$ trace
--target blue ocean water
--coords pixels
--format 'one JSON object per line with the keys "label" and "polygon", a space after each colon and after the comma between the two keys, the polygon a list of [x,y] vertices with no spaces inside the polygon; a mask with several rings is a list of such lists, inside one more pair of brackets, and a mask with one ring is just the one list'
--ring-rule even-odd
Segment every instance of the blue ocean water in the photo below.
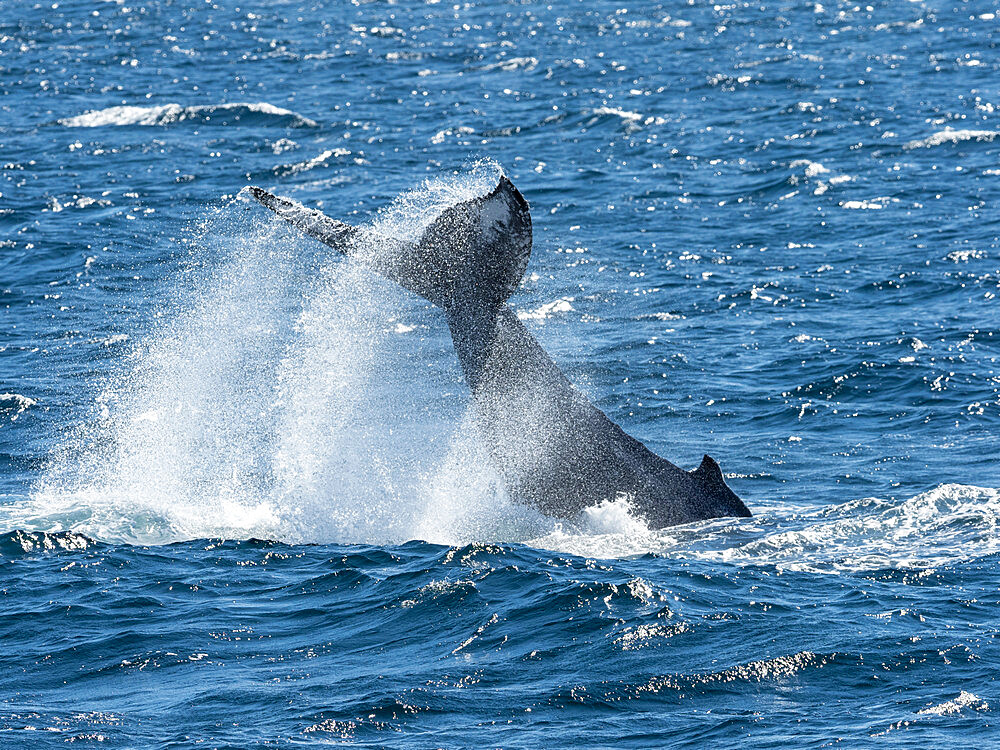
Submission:
{"label": "blue ocean water", "polygon": [[[1000,747],[1000,540],[1000,307],[1000,105],[997,7],[989,2],[644,3],[319,2],[0,2],[0,747],[239,748],[331,744],[365,747]],[[467,395],[440,312],[280,224],[238,195],[255,183],[348,221],[411,233],[443,206],[487,191],[502,169],[530,201],[536,241],[527,274],[511,304],[576,385],[626,430],[686,469],[711,453],[755,516],[651,531],[621,501],[592,508],[577,522],[546,518],[506,499],[476,438]]]}

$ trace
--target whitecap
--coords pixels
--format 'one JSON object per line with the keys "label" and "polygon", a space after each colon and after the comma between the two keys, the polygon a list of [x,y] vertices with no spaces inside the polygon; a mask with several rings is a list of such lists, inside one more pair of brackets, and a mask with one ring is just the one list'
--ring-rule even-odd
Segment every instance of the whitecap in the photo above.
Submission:
{"label": "whitecap", "polygon": [[471,135],[476,132],[473,128],[466,126],[459,126],[457,127],[447,128],[438,132],[430,139],[431,143],[437,145],[445,142],[448,137]]}
{"label": "whitecap", "polygon": [[851,210],[879,210],[884,208],[884,204],[875,201],[863,200],[848,200],[839,203],[840,207]]}
{"label": "whitecap", "polygon": [[804,167],[804,175],[807,177],[813,177],[830,172],[830,170],[821,163],[811,161],[807,159],[800,159],[792,162],[789,166],[792,168]]}
{"label": "whitecap", "polygon": [[28,397],[17,393],[0,393],[0,412],[5,411],[9,413],[11,421],[16,421],[21,414],[31,407],[37,405],[37,400]]}
{"label": "whitecap", "polygon": [[928,148],[948,143],[955,144],[968,141],[991,142],[1000,135],[1000,131],[987,130],[959,129],[948,128],[925,138],[911,141],[904,145],[904,149]]}
{"label": "whitecap", "polygon": [[[351,151],[347,149],[338,147],[333,149],[327,149],[315,156],[305,161],[274,167],[273,172],[280,176],[287,176],[304,172],[323,166],[326,166],[331,158],[340,158],[352,155]],[[357,164],[360,157],[354,160]]]}
{"label": "whitecap", "polygon": [[619,107],[602,106],[593,110],[592,114],[597,117],[612,116],[618,118],[627,124],[634,126],[656,124],[666,124],[666,119],[659,116],[649,116],[633,111],[623,109]]}
{"label": "whitecap", "polygon": [[545,304],[533,310],[517,312],[517,317],[522,320],[534,320],[543,321],[557,313],[562,313],[569,312],[574,310],[572,304],[574,297],[564,297]]}
{"label": "whitecap", "polygon": [[989,709],[988,703],[984,701],[974,694],[963,689],[958,696],[953,700],[919,710],[917,714],[942,716],[960,713],[963,709],[968,708],[978,711],[984,711]]}
{"label": "whitecap", "polygon": [[92,110],[76,116],[59,119],[58,124],[68,127],[138,126],[163,126],[189,120],[209,122],[214,114],[233,113],[237,118],[241,115],[258,115],[286,120],[293,126],[316,127],[316,122],[292,111],[263,102],[255,103],[233,103],[185,106],[175,103],[147,106],[121,105],[99,110]]}
{"label": "whitecap", "polygon": [[538,64],[538,59],[530,56],[518,57],[510,58],[486,65],[480,69],[485,72],[488,71],[501,70],[507,72],[512,72],[521,69],[527,71],[533,70]]}

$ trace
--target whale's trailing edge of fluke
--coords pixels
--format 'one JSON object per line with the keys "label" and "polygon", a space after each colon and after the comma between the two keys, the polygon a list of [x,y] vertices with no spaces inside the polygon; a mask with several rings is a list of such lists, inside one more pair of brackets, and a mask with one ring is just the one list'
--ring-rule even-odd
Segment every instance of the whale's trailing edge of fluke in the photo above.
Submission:
{"label": "whale's trailing edge of fluke", "polygon": [[746,506],[727,486],[718,464],[706,454],[699,468],[688,472],[648,450],[643,444],[624,432],[572,385],[505,302],[525,274],[532,243],[530,211],[526,200],[505,175],[489,194],[456,204],[441,212],[414,243],[381,237],[374,251],[356,239],[361,230],[256,187],[247,189],[254,198],[296,227],[443,308],[464,375],[473,393],[477,422],[495,466],[512,497],[528,503],[549,515],[572,518],[591,505],[625,496],[652,527],[663,527],[723,516],[751,516]]}

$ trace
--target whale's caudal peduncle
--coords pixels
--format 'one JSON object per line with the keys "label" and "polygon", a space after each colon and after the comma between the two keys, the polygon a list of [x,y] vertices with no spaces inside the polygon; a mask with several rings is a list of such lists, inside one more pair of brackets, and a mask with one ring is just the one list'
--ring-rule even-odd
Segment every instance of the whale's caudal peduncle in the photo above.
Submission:
{"label": "whale's caudal peduncle", "polygon": [[389,238],[369,253],[352,241],[359,229],[256,187],[248,189],[255,199],[307,234],[363,262],[376,271],[443,309],[465,377],[473,394],[477,420],[495,466],[511,496],[554,516],[572,518],[591,505],[625,495],[652,526],[662,527],[722,516],[751,516],[745,505],[727,486],[717,463],[706,455],[698,468],[689,472],[656,455],[614,423],[571,384],[506,303],[524,275],[533,242],[528,203],[505,175],[488,195],[455,204],[441,212],[414,243]]}

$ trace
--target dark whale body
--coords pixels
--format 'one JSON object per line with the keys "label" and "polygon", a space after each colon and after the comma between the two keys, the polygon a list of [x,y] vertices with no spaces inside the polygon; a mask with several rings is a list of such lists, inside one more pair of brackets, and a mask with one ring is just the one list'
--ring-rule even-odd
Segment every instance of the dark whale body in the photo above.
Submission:
{"label": "dark whale body", "polygon": [[355,242],[362,230],[257,188],[248,188],[253,197],[307,234],[359,260],[376,271],[443,309],[460,363],[474,398],[476,418],[497,470],[511,496],[555,517],[572,518],[596,503],[626,495],[650,526],[663,527],[722,516],[751,516],[749,509],[727,486],[717,463],[706,454],[698,468],[688,472],[648,450],[642,443],[625,433],[573,386],[506,304],[525,272],[532,244],[531,221],[527,202],[505,175],[489,194],[447,208],[430,224],[416,244],[380,238],[373,252],[370,243]]}

